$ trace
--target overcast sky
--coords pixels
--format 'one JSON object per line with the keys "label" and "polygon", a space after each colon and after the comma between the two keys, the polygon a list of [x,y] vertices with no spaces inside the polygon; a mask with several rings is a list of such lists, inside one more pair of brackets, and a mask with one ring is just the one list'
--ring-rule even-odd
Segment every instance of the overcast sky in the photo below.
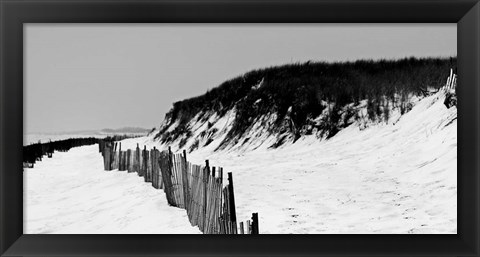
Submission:
{"label": "overcast sky", "polygon": [[252,69],[295,62],[316,61],[338,61],[364,59],[440,56],[457,56],[456,24],[388,25],[367,24],[357,25],[341,24],[280,25],[144,24],[129,25],[123,24],[64,24],[26,24],[24,32],[25,67],[24,94],[24,129],[25,133],[72,131],[133,126],[151,128],[160,124],[173,102],[202,94],[226,80],[242,74]]}

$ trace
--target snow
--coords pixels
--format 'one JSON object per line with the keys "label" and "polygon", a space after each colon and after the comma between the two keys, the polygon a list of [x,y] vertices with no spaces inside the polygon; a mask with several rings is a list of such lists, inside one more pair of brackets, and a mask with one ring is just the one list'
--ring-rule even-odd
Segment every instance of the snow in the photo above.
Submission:
{"label": "snow", "polygon": [[443,98],[438,94],[424,99],[394,125],[381,124],[361,131],[357,126],[353,125],[343,130],[330,140],[319,142],[315,137],[308,137],[295,144],[287,145],[276,150],[261,149],[235,154],[212,153],[199,151],[190,154],[189,160],[195,163],[201,163],[205,159],[209,159],[211,164],[221,166],[227,171],[234,174],[238,220],[247,220],[252,212],[259,212],[261,233],[456,233],[457,161],[457,128],[455,108],[447,109],[443,104]]}
{"label": "snow", "polygon": [[257,84],[253,86],[252,85],[252,90],[256,90],[260,88],[263,84],[264,82],[264,78],[262,78],[262,80]]}
{"label": "snow", "polygon": [[[395,122],[372,124],[362,130],[357,122],[342,130],[330,140],[320,140],[313,136],[304,137],[293,144],[286,144],[276,149],[268,149],[269,144],[237,146],[232,149],[214,152],[210,145],[193,152],[186,157],[191,163],[201,164],[208,158],[211,165],[224,167],[224,172],[233,172],[238,221],[248,220],[253,212],[259,212],[260,233],[281,234],[287,233],[304,234],[348,234],[355,233],[370,234],[399,233],[436,234],[457,234],[457,111],[455,107],[448,109],[443,105],[444,93],[440,92],[423,99],[415,99],[413,110],[401,116],[394,113],[392,118]],[[154,146],[161,149],[166,147],[147,137],[140,140],[150,148]],[[260,130],[262,126],[254,126],[250,134]],[[135,145],[136,139],[128,139],[129,145]],[[255,140],[270,140],[266,136]]]}
{"label": "snow", "polygon": [[103,170],[103,161],[101,156],[98,152],[98,145],[73,148],[68,152],[55,152],[52,159],[46,158],[36,163],[33,169],[24,169],[24,234],[180,234],[200,234],[199,228],[191,226],[185,210],[168,206],[164,192],[153,188],[150,183],[145,183],[143,178],[138,176],[134,173],[120,172],[116,170],[107,172]]}
{"label": "snow", "polygon": [[[412,110],[401,116],[396,112],[391,117],[395,122],[372,124],[360,129],[359,123],[352,124],[328,140],[321,140],[313,136],[303,137],[293,144],[289,143],[275,149],[268,149],[273,138],[263,133],[259,122],[268,121],[273,117],[260,117],[247,135],[257,136],[253,142],[219,151],[214,151],[227,131],[235,114],[234,110],[221,117],[212,117],[208,119],[218,131],[214,142],[187,155],[187,160],[195,164],[203,164],[207,158],[211,165],[224,167],[224,172],[233,172],[237,221],[247,221],[253,212],[258,212],[260,233],[283,234],[398,234],[410,233],[421,234],[457,234],[457,111],[455,107],[448,109],[443,105],[444,91],[435,94],[421,99],[416,99]],[[154,189],[135,174],[123,172],[105,172],[96,146],[75,148],[67,153],[55,153],[53,159],[45,159],[30,170],[25,169],[25,233],[200,233],[197,228],[191,227],[184,210],[167,206],[163,191]],[[151,136],[122,140],[122,149],[135,148],[137,143],[162,150],[168,148]],[[192,144],[206,128],[204,123],[195,120],[191,125],[193,135],[184,148]],[[182,150],[174,145],[172,149],[176,151]]]}

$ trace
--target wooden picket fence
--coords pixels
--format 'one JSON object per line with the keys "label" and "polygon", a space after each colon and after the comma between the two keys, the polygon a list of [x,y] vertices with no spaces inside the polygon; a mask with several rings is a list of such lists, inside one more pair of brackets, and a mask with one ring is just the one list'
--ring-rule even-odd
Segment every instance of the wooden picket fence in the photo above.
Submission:
{"label": "wooden picket fence", "polygon": [[445,86],[443,88],[445,91],[454,90],[456,89],[457,83],[457,76],[454,72],[453,69],[450,69],[450,74],[448,78],[447,79]]}
{"label": "wooden picket fence", "polygon": [[23,146],[23,168],[33,168],[35,163],[42,160],[43,156],[47,156],[48,158],[52,158],[54,152],[68,152],[71,148],[97,144],[102,144],[106,141],[117,141],[129,138],[134,138],[139,136],[123,134],[125,135],[120,135],[108,136],[102,139],[92,137],[84,138],[71,138],[62,140],[52,141],[42,143],[40,142]]}
{"label": "wooden picket fence", "polygon": [[37,143],[28,145],[23,147],[23,168],[33,168],[36,161],[42,161],[43,156],[47,156],[48,158],[52,158],[54,152],[68,152],[71,148],[95,144],[100,140],[95,138],[89,137],[91,138],[73,138],[62,140],[55,141],[51,141],[44,143]]}
{"label": "wooden picket fence", "polygon": [[187,161],[187,155],[185,150],[181,153],[174,153],[169,149],[162,152],[155,148],[147,150],[145,145],[142,151],[137,143],[136,149],[123,151],[120,143],[105,141],[99,141],[99,149],[104,159],[104,170],[109,171],[114,170],[132,172],[136,172],[139,176],[144,177],[144,181],[151,183],[154,188],[164,190],[169,205],[186,209],[191,226],[197,226],[205,234],[259,234],[258,223],[258,213],[253,213],[251,220],[237,224],[234,193],[233,178],[232,173],[228,172],[228,184],[223,187],[223,167],[211,167],[207,159],[204,166],[193,164]]}

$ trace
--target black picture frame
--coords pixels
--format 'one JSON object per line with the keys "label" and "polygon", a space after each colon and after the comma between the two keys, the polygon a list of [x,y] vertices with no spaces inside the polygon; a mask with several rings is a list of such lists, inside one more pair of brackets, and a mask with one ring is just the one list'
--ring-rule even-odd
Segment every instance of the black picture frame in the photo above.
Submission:
{"label": "black picture frame", "polygon": [[[480,100],[479,96],[480,46],[480,5],[477,0],[391,0],[387,1],[371,0],[327,0],[321,1],[299,0],[266,0],[260,1],[240,0],[120,0],[114,1],[96,0],[0,0],[1,34],[1,55],[0,178],[0,252],[1,256],[205,256],[335,256],[344,255],[367,256],[476,256],[480,255],[479,236],[479,134]],[[458,235],[252,235],[248,236],[142,235],[23,235],[23,185],[21,160],[23,140],[23,23],[153,23],[220,23],[392,23],[457,23],[458,27],[458,152]]]}

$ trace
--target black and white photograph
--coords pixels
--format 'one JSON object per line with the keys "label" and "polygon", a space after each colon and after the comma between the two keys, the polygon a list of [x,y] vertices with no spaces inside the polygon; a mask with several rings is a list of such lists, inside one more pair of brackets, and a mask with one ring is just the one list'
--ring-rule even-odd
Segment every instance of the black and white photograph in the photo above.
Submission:
{"label": "black and white photograph", "polygon": [[48,23],[23,23],[24,86],[23,171],[23,234],[457,234],[457,23],[314,24],[200,24],[152,23],[148,24]]}

